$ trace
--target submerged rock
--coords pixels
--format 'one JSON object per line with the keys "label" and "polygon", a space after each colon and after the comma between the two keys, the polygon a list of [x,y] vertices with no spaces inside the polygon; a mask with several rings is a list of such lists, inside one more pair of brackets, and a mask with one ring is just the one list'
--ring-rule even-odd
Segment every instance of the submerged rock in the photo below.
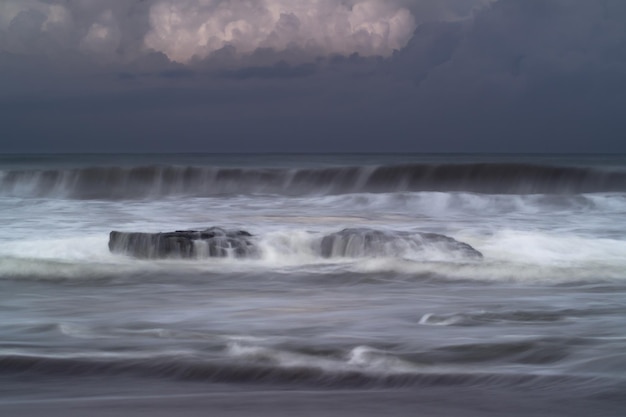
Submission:
{"label": "submerged rock", "polygon": [[432,233],[392,231],[386,231],[364,228],[350,228],[330,234],[321,239],[321,255],[325,257],[351,257],[384,256],[396,256],[400,254],[410,252],[414,253],[426,251],[430,249],[470,259],[482,259],[483,255],[467,243],[461,242],[444,235]]}
{"label": "submerged rock", "polygon": [[244,230],[227,230],[217,227],[213,227],[201,231],[189,230],[164,233],[134,233],[111,231],[109,241],[109,248],[111,252],[125,254],[139,258],[149,259],[170,258],[199,258],[232,256],[237,257],[246,257],[251,255],[256,251],[251,239],[252,235]]}

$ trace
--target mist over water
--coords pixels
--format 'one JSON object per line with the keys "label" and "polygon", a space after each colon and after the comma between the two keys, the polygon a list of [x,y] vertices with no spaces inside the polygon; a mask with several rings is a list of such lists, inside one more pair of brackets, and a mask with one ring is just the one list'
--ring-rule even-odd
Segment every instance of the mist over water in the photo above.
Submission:
{"label": "mist over water", "polygon": [[[151,394],[274,390],[278,403],[284,390],[329,391],[346,390],[365,399],[382,389],[402,414],[409,414],[419,393],[437,398],[445,387],[446,401],[432,404],[431,415],[525,415],[551,409],[551,415],[612,415],[626,405],[623,399],[626,338],[623,333],[626,284],[626,161],[625,157],[414,155],[264,155],[2,156],[0,174],[0,301],[0,378],[15,388],[0,407],[46,400],[35,387],[52,386],[55,398],[76,399],[80,379],[100,379],[98,391],[111,393],[114,385],[131,397]],[[153,233],[192,229],[201,230],[213,226],[249,231],[256,251],[253,258],[138,259],[108,250],[109,231]],[[321,249],[323,238],[348,228],[391,239],[361,251],[362,241],[340,241],[330,255]],[[482,253],[480,259],[421,238],[433,233],[450,237]],[[475,392],[490,392],[504,400],[490,399],[492,414],[484,410]]]}

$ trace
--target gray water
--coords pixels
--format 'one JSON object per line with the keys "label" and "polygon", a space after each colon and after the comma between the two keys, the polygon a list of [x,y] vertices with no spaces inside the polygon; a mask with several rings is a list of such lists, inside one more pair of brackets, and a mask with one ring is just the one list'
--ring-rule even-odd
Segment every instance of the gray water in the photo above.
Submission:
{"label": "gray water", "polygon": [[[418,415],[455,416],[509,415],[620,416],[626,411],[626,223],[626,160],[625,156],[525,155],[7,155],[0,157],[0,410],[9,415],[202,415],[210,410],[221,415]],[[108,252],[108,235],[111,230],[153,232],[206,228],[214,225],[251,232],[259,255],[249,259],[221,258],[143,260]],[[392,234],[439,233],[468,244],[482,253],[483,259],[469,259],[433,244],[420,247],[397,245],[375,254],[325,257],[318,252],[320,238],[346,228],[366,228]]]}

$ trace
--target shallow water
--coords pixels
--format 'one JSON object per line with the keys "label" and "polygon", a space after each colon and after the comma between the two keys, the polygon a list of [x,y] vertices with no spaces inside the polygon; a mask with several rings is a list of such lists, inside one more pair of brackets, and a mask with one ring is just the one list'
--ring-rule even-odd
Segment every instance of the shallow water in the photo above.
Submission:
{"label": "shallow water", "polygon": [[[190,415],[205,409],[249,415],[302,414],[313,409],[329,415],[380,414],[381,408],[398,415],[547,415],[618,415],[626,406],[626,336],[622,322],[626,314],[626,180],[625,157],[449,155],[247,155],[227,156],[173,155],[3,156],[0,177],[0,268],[0,410],[36,415],[73,409],[76,416],[99,407],[102,416],[122,408],[129,415],[184,408]],[[249,230],[259,255],[249,259],[221,258],[141,260],[108,251],[110,230],[154,232],[204,228],[212,226]],[[392,233],[439,233],[472,245],[484,258],[472,260],[437,245],[416,246],[395,244],[376,254],[324,257],[318,249],[322,237],[346,228],[366,228]]]}

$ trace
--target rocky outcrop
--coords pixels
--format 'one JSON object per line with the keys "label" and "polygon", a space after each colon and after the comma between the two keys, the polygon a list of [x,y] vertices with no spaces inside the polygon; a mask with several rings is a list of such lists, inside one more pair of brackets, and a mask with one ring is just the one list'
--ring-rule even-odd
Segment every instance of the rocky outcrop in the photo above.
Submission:
{"label": "rocky outcrop", "polygon": [[[423,253],[425,260],[435,259],[442,254],[446,257],[451,256],[463,259],[482,259],[482,254],[468,244],[444,235],[432,233],[397,231],[387,231],[364,228],[348,228],[316,239],[312,242],[313,248],[319,255],[326,258],[337,257],[411,257],[417,254],[420,259]],[[181,258],[186,259],[217,258],[229,257],[244,258],[259,256],[261,251],[255,244],[254,238],[249,232],[242,230],[228,230],[217,227],[213,227],[201,231],[189,230],[161,233],[135,233],[111,231],[109,241],[109,250],[114,253],[124,254],[143,259]]]}
{"label": "rocky outcrop", "polygon": [[227,230],[217,227],[213,227],[201,231],[189,230],[164,233],[134,233],[111,231],[109,239],[109,248],[111,252],[125,254],[139,258],[148,259],[173,258],[196,258],[219,257],[247,257],[253,255],[256,250],[251,240],[252,234],[242,230]]}
{"label": "rocky outcrop", "polygon": [[482,259],[482,254],[470,245],[447,236],[433,233],[386,231],[364,228],[349,228],[341,231],[327,235],[322,238],[320,250],[323,257],[358,257],[381,256],[397,256],[402,253],[426,251],[432,249],[470,259]]}

